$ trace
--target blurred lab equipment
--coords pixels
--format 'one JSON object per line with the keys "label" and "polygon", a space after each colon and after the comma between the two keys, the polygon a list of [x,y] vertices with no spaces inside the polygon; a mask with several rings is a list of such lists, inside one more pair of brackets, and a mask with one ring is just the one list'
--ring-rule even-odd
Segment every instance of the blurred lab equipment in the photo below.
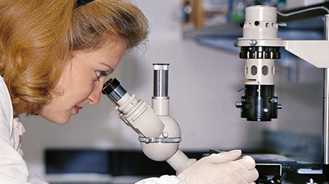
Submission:
{"label": "blurred lab equipment", "polygon": [[[329,50],[329,11],[327,7],[323,6],[316,6],[298,9],[288,13],[279,13],[275,7],[265,6],[251,6],[246,9],[246,16],[243,28],[243,37],[238,39],[237,44],[241,49],[240,58],[246,60],[244,72],[245,76],[245,86],[244,90],[245,94],[241,99],[241,101],[235,105],[241,109],[241,117],[245,118],[249,121],[259,121],[257,122],[268,121],[278,117],[278,109],[282,108],[278,101],[278,97],[275,96],[274,80],[275,70],[275,60],[280,59],[280,50],[283,48],[291,53],[308,62],[318,68],[323,68],[325,75],[324,81],[323,132],[323,163],[320,170],[312,168],[298,169],[297,173],[297,177],[307,176],[303,182],[316,183],[324,181],[328,181],[329,151],[329,133],[328,128],[329,120],[329,78],[328,71],[329,65],[328,61],[329,57],[327,53]],[[317,16],[320,14],[325,14],[325,36],[326,40],[283,40],[278,37],[278,31],[279,25],[277,22],[277,13],[289,22],[289,17],[295,18],[301,18],[296,15],[314,11],[317,11],[307,17]],[[314,177],[321,178],[315,182]]]}
{"label": "blurred lab equipment", "polygon": [[160,63],[153,65],[154,71],[154,95],[152,99],[152,107],[147,104],[142,100],[135,97],[135,95],[129,95],[117,79],[111,79],[105,83],[103,90],[103,94],[107,95],[117,107],[121,119],[138,134],[139,138],[144,154],[154,161],[167,161],[169,164],[178,174],[195,162],[195,159],[189,159],[183,152],[179,150],[179,144],[181,140],[180,129],[177,121],[169,116],[169,107],[168,84],[169,64]]}
{"label": "blurred lab equipment", "polygon": [[[254,6],[246,8],[246,18],[243,30],[243,38],[240,38],[238,42],[238,46],[241,47],[240,58],[246,59],[245,70],[244,69],[245,77],[245,95],[241,98],[241,102],[236,104],[237,107],[241,108],[241,117],[245,118],[249,121],[268,121],[273,118],[277,118],[277,110],[281,108],[278,102],[278,98],[274,94],[274,78],[275,72],[274,61],[280,58],[280,47],[282,44],[280,38],[277,37],[278,28],[276,12],[276,8],[263,6]],[[264,46],[259,44],[259,42],[265,42]],[[248,42],[248,45],[243,43]],[[270,43],[266,43],[267,40]]]}
{"label": "blurred lab equipment", "polygon": [[202,30],[207,29],[208,26],[221,23],[228,22],[240,23],[244,19],[245,15],[244,11],[246,7],[254,5],[265,5],[274,6],[281,10],[297,8],[303,7],[325,2],[325,0],[181,0],[181,20],[184,25],[188,24],[192,25],[188,29]]}
{"label": "blurred lab equipment", "polygon": [[[297,40],[281,40],[278,36],[277,11],[275,7],[257,6],[251,6],[246,9],[246,18],[243,30],[243,37],[238,39],[237,45],[241,47],[240,58],[246,59],[245,70],[245,96],[242,97],[241,102],[236,105],[242,109],[241,116],[249,121],[269,121],[273,118],[277,118],[277,110],[281,108],[280,104],[278,104],[278,99],[275,95],[274,86],[274,80],[275,70],[274,61],[280,59],[280,49],[283,48],[319,68],[326,68],[329,66],[326,61],[328,57],[318,57],[329,49],[329,42],[324,40],[312,40],[307,41]],[[326,37],[328,37],[328,15],[325,16],[326,26]],[[329,11],[323,7],[319,7],[319,9]]]}

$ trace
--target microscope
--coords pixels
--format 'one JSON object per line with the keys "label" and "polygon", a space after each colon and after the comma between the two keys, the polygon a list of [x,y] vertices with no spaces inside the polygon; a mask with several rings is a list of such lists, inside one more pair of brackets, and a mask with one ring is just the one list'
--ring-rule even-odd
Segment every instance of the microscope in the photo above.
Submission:
{"label": "microscope", "polygon": [[[323,7],[312,8],[326,10],[325,21],[325,28],[326,40],[283,40],[278,37],[278,33],[279,25],[277,21],[277,15],[286,16],[296,13],[307,11],[307,10],[286,14],[278,12],[276,8],[268,6],[251,6],[246,9],[246,16],[243,28],[243,37],[238,39],[237,44],[241,49],[240,57],[246,60],[244,72],[245,74],[245,93],[240,102],[235,105],[241,109],[241,117],[251,121],[264,122],[278,117],[278,111],[281,107],[277,96],[275,96],[274,76],[276,71],[275,66],[275,62],[280,59],[280,52],[284,49],[319,68],[323,68],[325,72],[324,107],[323,117],[324,121],[323,139],[324,143],[323,154],[324,158],[320,175],[325,177],[321,181],[329,181],[329,105],[329,56],[327,52],[329,51],[329,10]],[[157,161],[166,161],[178,174],[196,161],[187,157],[179,148],[179,144],[181,141],[181,133],[178,123],[169,114],[168,78],[169,72],[169,64],[163,63],[153,64],[154,80],[154,90],[151,106],[135,96],[129,94],[117,79],[111,79],[105,83],[102,92],[114,103],[122,121],[136,132],[144,154],[151,159]],[[281,178],[274,178],[263,182],[258,180],[258,184],[276,184],[281,183]],[[311,177],[302,183],[309,184],[314,184],[318,182]],[[277,169],[276,165],[272,164],[270,170]],[[280,167],[277,172],[282,172]]]}
{"label": "microscope", "polygon": [[109,79],[104,85],[102,92],[111,99],[111,101],[115,104],[120,117],[123,122],[134,130],[138,135],[144,154],[152,160],[157,161],[167,161],[169,164],[176,172],[178,174],[191,165],[197,160],[193,159],[189,159],[179,148],[179,144],[181,141],[181,135],[180,128],[176,120],[170,117],[169,112],[168,80],[169,70],[169,64],[163,63],[153,64],[154,74],[154,95],[152,99],[152,107],[134,95],[130,95],[124,88],[117,79]]}
{"label": "microscope", "polygon": [[[241,102],[237,103],[236,107],[241,108],[241,117],[249,121],[263,122],[264,121],[271,121],[271,119],[278,118],[278,110],[282,108],[278,101],[278,97],[275,95],[274,78],[276,70],[275,67],[275,62],[280,59],[280,51],[284,49],[291,53],[308,62],[318,68],[323,68],[325,75],[324,81],[323,130],[323,162],[321,171],[321,175],[325,178],[324,181],[328,182],[329,176],[329,75],[328,71],[329,65],[329,10],[324,6],[302,9],[298,11],[285,14],[277,11],[275,7],[257,5],[253,6],[247,7],[245,13],[245,21],[243,27],[243,37],[237,40],[237,46],[240,47],[240,58],[246,61],[244,71],[245,79],[244,96],[241,97]],[[326,40],[283,40],[278,37],[278,33],[279,25],[277,21],[278,15],[287,17],[293,15],[306,12],[313,10],[327,12],[324,16],[325,24],[325,36]],[[314,183],[318,182],[310,178],[306,183]]]}

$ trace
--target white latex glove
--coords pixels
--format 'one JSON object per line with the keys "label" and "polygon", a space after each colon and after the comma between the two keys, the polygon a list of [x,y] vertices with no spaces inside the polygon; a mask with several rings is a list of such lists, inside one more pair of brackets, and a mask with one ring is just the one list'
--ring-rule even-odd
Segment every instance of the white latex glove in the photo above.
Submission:
{"label": "white latex glove", "polygon": [[29,181],[30,183],[31,184],[48,184],[46,181],[39,177],[31,177]]}
{"label": "white latex glove", "polygon": [[158,178],[150,178],[142,180],[134,184],[181,184],[180,180],[175,176],[171,176],[165,175]]}
{"label": "white latex glove", "polygon": [[255,163],[254,159],[249,156],[245,156],[241,158],[241,150],[233,150],[233,151],[210,155],[201,159],[188,168],[183,171],[178,177],[184,184],[254,184],[254,182],[258,177],[258,173],[255,167]]}

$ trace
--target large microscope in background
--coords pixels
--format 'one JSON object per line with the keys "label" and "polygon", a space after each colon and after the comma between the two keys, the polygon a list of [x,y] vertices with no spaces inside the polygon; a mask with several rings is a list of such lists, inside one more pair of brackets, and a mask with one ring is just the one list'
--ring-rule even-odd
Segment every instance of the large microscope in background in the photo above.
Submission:
{"label": "large microscope in background", "polygon": [[[260,122],[267,121],[271,121],[271,119],[278,118],[278,109],[282,108],[278,101],[278,97],[275,94],[274,80],[275,72],[275,64],[276,60],[280,59],[280,52],[284,49],[291,53],[308,62],[318,68],[323,68],[324,72],[324,87],[323,110],[323,163],[317,172],[314,172],[315,169],[309,169],[308,178],[305,180],[298,180],[298,183],[305,183],[309,184],[329,181],[329,68],[329,11],[327,7],[323,6],[316,6],[308,8],[303,8],[292,12],[286,13],[278,12],[275,7],[265,6],[247,6],[245,13],[245,21],[243,27],[243,37],[238,39],[237,44],[241,49],[240,57],[246,61],[244,70],[245,78],[245,82],[244,95],[236,106],[241,109],[241,117],[249,121],[255,121]],[[308,12],[313,12],[313,15],[323,14],[325,25],[325,36],[326,40],[283,40],[278,37],[278,33],[279,25],[277,20],[278,16],[283,17],[289,20],[289,17]],[[281,179],[274,180],[267,183],[282,183]]]}

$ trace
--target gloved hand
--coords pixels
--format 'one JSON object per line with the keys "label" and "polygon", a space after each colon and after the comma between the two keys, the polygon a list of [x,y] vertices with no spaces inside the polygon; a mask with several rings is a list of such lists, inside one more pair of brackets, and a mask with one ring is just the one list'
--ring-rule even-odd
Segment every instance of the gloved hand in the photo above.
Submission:
{"label": "gloved hand", "polygon": [[235,150],[233,151],[220,153],[211,155],[203,158],[198,161],[178,175],[178,178],[185,184],[254,184],[254,182],[258,177],[258,173],[255,167],[255,163],[254,159],[249,156],[245,156],[241,158],[241,150]]}

